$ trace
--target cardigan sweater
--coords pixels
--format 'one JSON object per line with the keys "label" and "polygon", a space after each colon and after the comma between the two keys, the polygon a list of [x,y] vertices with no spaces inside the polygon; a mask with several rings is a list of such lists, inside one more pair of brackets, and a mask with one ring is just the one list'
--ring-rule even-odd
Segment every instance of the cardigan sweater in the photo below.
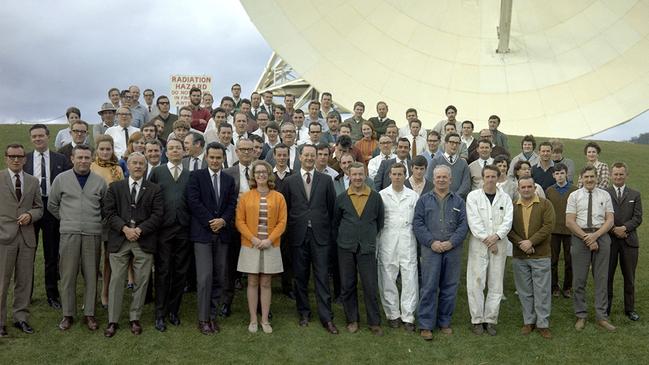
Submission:
{"label": "cardigan sweater", "polygon": [[[238,202],[236,212],[236,227],[241,235],[241,245],[248,247],[252,247],[251,239],[258,236],[259,210],[261,196],[257,189],[252,189],[242,195]],[[272,241],[274,247],[280,247],[280,239],[286,228],[287,218],[287,206],[284,198],[282,194],[274,190],[270,190],[266,197],[268,213],[268,239]]]}
{"label": "cardigan sweater", "polygon": [[54,180],[49,197],[47,209],[60,221],[60,233],[64,233],[88,235],[101,235],[102,231],[102,214],[101,216],[103,198],[107,189],[107,185],[103,178],[91,171],[82,190],[76,175],[72,169],[59,174]]}

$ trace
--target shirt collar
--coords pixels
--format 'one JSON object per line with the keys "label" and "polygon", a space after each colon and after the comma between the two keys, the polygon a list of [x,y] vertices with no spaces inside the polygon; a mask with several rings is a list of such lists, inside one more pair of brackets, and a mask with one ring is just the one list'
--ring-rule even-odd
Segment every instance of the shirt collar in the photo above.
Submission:
{"label": "shirt collar", "polygon": [[[540,203],[540,199],[539,199],[538,195],[535,194],[531,202],[527,207],[531,206],[531,205],[536,203]],[[520,205],[525,206],[525,205],[521,198],[519,197],[516,203],[518,205]]]}
{"label": "shirt collar", "polygon": [[369,195],[371,191],[370,187],[366,184],[364,184],[363,188],[360,193],[357,193],[352,190],[350,185],[350,187],[347,191],[349,196],[355,195],[360,196],[369,196]]}
{"label": "shirt collar", "polygon": [[129,177],[129,186],[132,186],[133,184],[133,183],[137,182],[137,184],[140,188],[142,185],[142,183],[144,179],[144,177],[143,177],[138,180],[134,180],[130,175]]}

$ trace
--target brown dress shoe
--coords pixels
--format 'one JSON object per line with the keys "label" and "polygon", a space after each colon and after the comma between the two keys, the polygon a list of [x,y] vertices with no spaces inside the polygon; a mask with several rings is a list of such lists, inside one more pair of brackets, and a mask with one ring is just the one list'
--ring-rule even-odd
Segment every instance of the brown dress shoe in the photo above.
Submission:
{"label": "brown dress shoe", "polygon": [[117,323],[109,323],[104,333],[105,337],[106,337],[110,338],[114,336],[116,332],[118,327]]}
{"label": "brown dress shoe", "polygon": [[204,335],[211,335],[213,332],[209,321],[199,321],[198,324],[198,328],[200,332]]}
{"label": "brown dress shoe", "polygon": [[85,316],[84,321],[86,324],[89,330],[94,331],[95,331],[99,328],[98,323],[95,317],[93,316]]}
{"label": "brown dress shoe", "polygon": [[613,325],[607,320],[600,320],[598,321],[597,322],[598,326],[610,332],[614,332],[616,331],[616,327]]}
{"label": "brown dress shoe", "polygon": [[64,316],[60,323],[59,324],[59,329],[63,331],[65,331],[69,329],[72,326],[73,322],[73,317],[71,316]]}
{"label": "brown dress shoe", "polygon": [[422,330],[420,331],[420,335],[424,340],[428,341],[432,341],[433,339],[433,335],[431,330]]}
{"label": "brown dress shoe", "polygon": [[521,335],[528,335],[534,330],[535,326],[536,325],[530,324],[525,324],[521,329]]}
{"label": "brown dress shoe", "polygon": [[371,331],[373,335],[381,337],[385,334],[384,333],[381,327],[377,325],[373,326],[369,326],[370,330]]}
{"label": "brown dress shoe", "polygon": [[346,329],[347,327],[348,332],[353,333],[359,332],[358,331],[358,322],[352,322],[348,324],[347,323]]}
{"label": "brown dress shoe", "polygon": [[337,328],[333,322],[331,321],[329,321],[325,323],[324,322],[323,326],[330,334],[334,334],[334,335],[339,333]]}
{"label": "brown dress shoe", "polygon": [[541,336],[546,339],[551,339],[552,337],[551,333],[549,329],[550,328],[537,328],[538,331]]}
{"label": "brown dress shoe", "polygon": [[453,333],[453,331],[451,327],[440,327],[440,332],[445,335],[452,335]]}
{"label": "brown dress shoe", "polygon": [[133,320],[135,321],[130,321],[130,326],[131,332],[135,335],[140,335],[142,332],[142,328],[138,320]]}
{"label": "brown dress shoe", "polygon": [[581,331],[582,330],[585,328],[586,320],[585,318],[577,318],[575,325],[576,326],[574,326],[577,331]]}

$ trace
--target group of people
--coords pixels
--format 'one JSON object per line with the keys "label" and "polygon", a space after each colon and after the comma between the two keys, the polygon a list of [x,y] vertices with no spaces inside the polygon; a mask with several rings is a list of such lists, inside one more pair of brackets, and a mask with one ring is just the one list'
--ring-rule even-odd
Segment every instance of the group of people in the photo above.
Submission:
{"label": "group of people", "polygon": [[[295,96],[286,94],[281,105],[270,91],[242,99],[240,84],[213,109],[213,96],[191,88],[190,104],[171,114],[169,98],[144,90],[145,105],[139,103],[140,88],[110,89],[92,131],[75,106],[66,111],[69,127],[60,131],[54,141],[58,152],[49,149],[50,130],[43,123],[30,126],[31,151],[19,143],[5,147],[6,170],[2,171],[0,228],[0,337],[7,336],[7,296],[13,275],[14,285],[13,326],[28,334],[34,332],[28,322],[38,236],[42,234],[47,304],[63,313],[59,328],[67,331],[77,319],[76,289],[79,270],[84,280],[82,323],[93,331],[100,327],[96,317],[97,296],[108,311],[107,338],[117,333],[125,287],[133,291],[128,318],[131,333],[142,333],[141,314],[147,298],[154,292],[156,330],[180,325],[183,293],[196,288],[198,330],[206,336],[220,331],[217,318],[231,315],[233,299],[245,276],[250,332],[271,333],[271,285],[273,276],[281,276],[282,292],[295,301],[299,327],[309,326],[312,314],[308,288],[312,271],[318,320],[328,333],[338,334],[331,303],[342,303],[347,331],[359,332],[358,277],[362,286],[367,326],[374,335],[383,335],[380,301],[389,326],[419,333],[424,340],[432,340],[434,329],[450,335],[462,265],[462,247],[468,235],[466,278],[472,333],[496,335],[507,257],[512,256],[515,285],[522,309],[523,336],[535,331],[549,339],[552,297],[573,298],[577,331],[585,328],[587,315],[586,288],[588,273],[592,266],[595,291],[595,316],[598,326],[610,331],[616,330],[609,320],[616,269],[619,261],[624,279],[624,310],[630,321],[640,319],[634,308],[634,276],[638,254],[637,228],[643,220],[640,193],[625,184],[630,169],[623,161],[609,165],[597,159],[602,149],[593,141],[585,145],[586,165],[577,174],[574,162],[563,156],[563,145],[558,139],[537,144],[533,135],[522,138],[520,153],[512,157],[498,116],[492,115],[476,139],[473,122],[456,120],[457,108],[448,105],[444,118],[430,130],[423,129],[414,107],[406,110],[406,124],[400,127],[389,117],[386,102],[376,103],[377,117],[364,119],[365,104],[356,102],[351,117],[343,121],[329,92],[308,103],[307,113],[295,108]],[[562,248],[564,260],[564,285],[559,285],[558,264]]]}

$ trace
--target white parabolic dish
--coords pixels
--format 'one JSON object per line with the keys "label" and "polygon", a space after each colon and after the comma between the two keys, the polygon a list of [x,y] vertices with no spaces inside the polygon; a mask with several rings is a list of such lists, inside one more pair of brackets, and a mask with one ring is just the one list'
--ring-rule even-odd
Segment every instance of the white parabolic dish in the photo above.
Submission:
{"label": "white parabolic dish", "polygon": [[336,103],[350,109],[354,102],[361,100],[366,104],[366,117],[374,115],[374,104],[381,99],[389,104],[391,118],[405,124],[405,109],[416,107],[424,125],[429,128],[442,118],[445,106],[451,103],[458,108],[458,119],[475,121],[477,128],[485,127],[489,114],[498,114],[502,120],[501,128],[505,133],[577,138],[594,134],[624,122],[649,109],[649,0],[513,0],[510,53],[497,55],[500,0],[263,0],[240,0],[252,21],[274,50],[319,91],[332,91]]}

